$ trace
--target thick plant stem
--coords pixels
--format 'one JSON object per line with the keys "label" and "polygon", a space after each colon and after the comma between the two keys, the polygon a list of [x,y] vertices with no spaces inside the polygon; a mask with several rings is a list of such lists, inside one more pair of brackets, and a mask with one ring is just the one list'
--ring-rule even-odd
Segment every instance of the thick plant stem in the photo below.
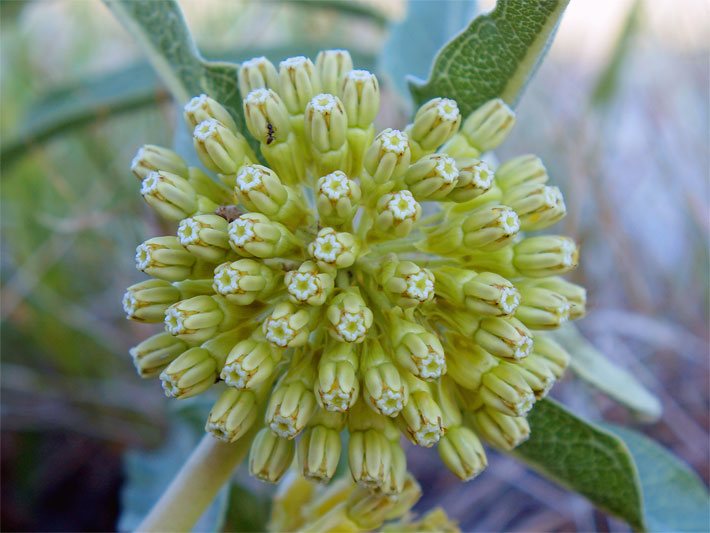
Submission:
{"label": "thick plant stem", "polygon": [[221,488],[228,480],[236,467],[247,454],[251,440],[247,435],[234,444],[225,443],[217,440],[208,434],[206,434],[161,497],[138,527],[137,532],[167,532],[190,531]]}

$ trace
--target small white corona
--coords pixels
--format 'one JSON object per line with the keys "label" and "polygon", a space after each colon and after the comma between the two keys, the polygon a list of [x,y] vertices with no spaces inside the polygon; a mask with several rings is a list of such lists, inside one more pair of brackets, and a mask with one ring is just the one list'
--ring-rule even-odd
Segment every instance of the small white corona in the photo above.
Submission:
{"label": "small white corona", "polygon": [[236,184],[241,192],[245,193],[257,187],[260,187],[263,183],[263,171],[253,166],[248,165],[242,167],[237,175]]}
{"label": "small white corona", "polygon": [[238,218],[230,224],[228,230],[230,239],[236,246],[241,247],[255,240],[256,236],[254,226],[255,224],[252,220],[244,218]]}
{"label": "small white corona", "polygon": [[321,287],[320,281],[316,275],[310,272],[296,272],[291,278],[287,286],[287,289],[290,295],[300,302],[304,302],[316,295],[322,290]]}
{"label": "small white corona", "polygon": [[161,180],[161,177],[159,173],[154,171],[149,173],[146,177],[141,183],[141,189],[140,191],[141,195],[146,196],[151,194],[157,192],[158,186]]}
{"label": "small white corona", "polygon": [[257,105],[266,103],[269,98],[271,94],[269,89],[263,88],[258,88],[253,90],[246,96],[245,101],[246,104]]}
{"label": "small white corona", "polygon": [[503,287],[501,290],[500,301],[498,305],[505,315],[511,315],[518,307],[520,303],[520,292],[514,287]]}
{"label": "small white corona", "polygon": [[413,436],[418,445],[424,447],[431,447],[439,441],[442,435],[442,428],[438,424],[424,423],[420,429],[415,432]]}
{"label": "small white corona", "polygon": [[336,171],[319,179],[319,191],[325,195],[331,200],[337,200],[346,196],[349,194],[350,189],[347,176],[341,171]]}
{"label": "small white corona", "polygon": [[177,235],[180,240],[180,243],[184,246],[200,243],[199,233],[201,228],[198,222],[190,217],[181,221],[178,228]]}
{"label": "small white corona", "polygon": [[434,290],[434,283],[431,277],[425,271],[421,271],[406,277],[406,289],[405,294],[410,298],[418,300],[422,302],[428,301],[432,297]]}
{"label": "small white corona", "polygon": [[337,239],[335,233],[329,233],[316,238],[313,244],[313,256],[318,260],[327,263],[335,263],[338,257],[343,251],[344,247]]}
{"label": "small white corona", "polygon": [[518,360],[529,356],[532,350],[533,346],[533,339],[526,335],[521,337],[519,341],[516,344],[513,355],[514,359]]}
{"label": "small white corona", "polygon": [[198,111],[206,105],[207,105],[207,95],[203,93],[198,96],[193,97],[184,107],[184,111],[189,113]]}
{"label": "small white corona", "polygon": [[388,201],[387,207],[395,219],[401,221],[415,217],[417,212],[416,209],[417,203],[410,191],[406,190],[395,192],[392,198]]}
{"label": "small white corona", "polygon": [[393,130],[386,131],[381,134],[382,146],[385,151],[400,154],[404,153],[409,148],[408,138],[406,134],[398,130],[392,129]]}
{"label": "small white corona", "polygon": [[185,333],[186,329],[184,323],[184,318],[182,314],[178,309],[174,307],[170,307],[166,312],[165,317],[165,327],[167,331],[173,335],[179,335]]}
{"label": "small white corona", "polygon": [[217,120],[213,119],[206,119],[198,124],[195,128],[193,132],[194,137],[202,141],[206,141],[210,139],[216,135],[220,124]]}
{"label": "small white corona", "polygon": [[436,171],[438,176],[442,178],[446,184],[452,183],[459,177],[459,172],[454,160],[454,159],[448,156],[441,156],[435,166]]}
{"label": "small white corona", "polygon": [[393,417],[400,413],[404,407],[404,401],[403,394],[399,391],[393,390],[388,388],[388,389],[383,390],[381,396],[375,400],[375,404],[381,413],[389,417]]}
{"label": "small white corona", "polygon": [[505,209],[501,211],[497,220],[500,227],[506,235],[514,235],[519,231],[520,227],[520,223],[518,215],[511,209]]}
{"label": "small white corona", "polygon": [[276,318],[270,317],[265,320],[265,335],[267,340],[280,347],[287,347],[290,342],[295,338],[296,334],[293,328],[290,327],[287,317]]}
{"label": "small white corona", "polygon": [[444,120],[454,122],[458,120],[460,116],[460,114],[457,103],[453,100],[444,98],[437,103],[436,108],[437,112],[440,118]]}

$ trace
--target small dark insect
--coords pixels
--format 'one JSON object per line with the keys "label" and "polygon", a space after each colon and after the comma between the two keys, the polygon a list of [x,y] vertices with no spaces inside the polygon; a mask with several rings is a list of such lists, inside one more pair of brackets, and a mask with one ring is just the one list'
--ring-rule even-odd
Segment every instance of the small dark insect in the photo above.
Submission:
{"label": "small dark insect", "polygon": [[235,205],[222,205],[215,210],[215,214],[223,218],[229,222],[236,220],[240,215],[244,213],[240,208]]}
{"label": "small dark insect", "polygon": [[268,145],[272,143],[274,140],[275,129],[271,123],[267,123],[267,132],[268,130],[266,144]]}

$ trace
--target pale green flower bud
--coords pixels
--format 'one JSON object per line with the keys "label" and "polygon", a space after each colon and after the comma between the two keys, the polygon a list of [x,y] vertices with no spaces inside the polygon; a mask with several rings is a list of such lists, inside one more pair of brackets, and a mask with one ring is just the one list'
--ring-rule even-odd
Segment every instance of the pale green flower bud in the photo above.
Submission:
{"label": "pale green flower bud", "polygon": [[[233,196],[231,191],[225,184],[229,182],[232,176],[220,175],[221,183],[218,182],[209,177],[205,172],[196,167],[190,167],[188,170],[188,181],[195,191],[198,196],[198,206],[201,212],[207,211],[199,205],[201,200],[203,204],[207,200],[217,205],[228,204],[233,203]],[[206,197],[200,200],[200,196]]]}
{"label": "pale green flower bud", "polygon": [[468,202],[479,197],[491,189],[494,178],[494,173],[484,161],[477,159],[465,159],[457,162],[457,166],[459,171],[458,178],[453,189],[447,194],[444,200],[460,203]]}
{"label": "pale green flower bud", "polygon": [[362,431],[351,431],[349,442],[348,456],[350,470],[354,481],[367,487],[374,488],[384,486],[389,477],[392,461],[392,449],[388,440],[383,433],[374,429],[369,429]]}
{"label": "pale green flower bud", "polygon": [[299,380],[287,379],[278,384],[272,392],[269,401],[265,417],[265,421],[273,432],[283,438],[294,439],[304,428],[317,409],[316,400],[312,389],[313,375],[308,375]]}
{"label": "pale green flower bud", "polygon": [[405,484],[407,472],[407,466],[405,453],[398,439],[389,441],[391,453],[390,469],[385,478],[384,484],[378,487],[377,491],[389,496],[395,499],[403,491]]}
{"label": "pale green flower bud", "polygon": [[214,291],[212,285],[212,281],[208,279],[189,279],[175,282],[171,284],[179,290],[182,299],[187,299],[201,295],[213,295]]}
{"label": "pale green flower bud", "polygon": [[341,169],[347,170],[348,155],[347,134],[347,117],[343,104],[337,97],[330,94],[322,93],[312,98],[305,109],[305,135],[311,148],[318,173],[322,175]]}
{"label": "pale green flower bud", "polygon": [[165,314],[165,327],[168,332],[188,342],[203,342],[212,337],[217,333],[229,330],[236,326],[239,318],[235,308],[221,296],[213,296],[201,295],[175,303],[168,308]]}
{"label": "pale green flower bud", "polygon": [[473,412],[470,418],[475,430],[481,438],[497,448],[507,451],[511,451],[529,438],[530,432],[530,428],[526,417],[515,417],[504,414],[494,409],[484,407],[474,412]]}
{"label": "pale green flower bud", "polygon": [[416,113],[413,124],[406,129],[410,139],[410,143],[412,150],[412,159],[416,161],[426,154],[430,154],[456,134],[461,123],[461,116],[457,104],[454,100],[443,98],[435,98],[425,103]]}
{"label": "pale green flower bud", "polygon": [[287,109],[278,94],[270,89],[258,88],[248,93],[243,102],[244,115],[247,127],[252,136],[262,144],[262,149],[265,144],[280,143],[286,141],[292,131]]}
{"label": "pale green flower bud", "polygon": [[131,163],[131,170],[136,177],[142,181],[152,172],[164,171],[176,175],[186,179],[188,175],[188,169],[182,158],[175,152],[169,149],[154,145],[145,145],[138,149]]}
{"label": "pale green flower bud", "polygon": [[495,173],[496,182],[503,191],[511,191],[518,187],[530,185],[534,184],[543,185],[549,180],[547,171],[543,163],[537,156],[528,154],[507,161],[498,167]]}
{"label": "pale green flower bud", "polygon": [[510,243],[521,227],[516,212],[504,205],[486,205],[475,210],[466,215],[454,216],[438,226],[433,227],[428,233],[426,243],[427,251],[447,256],[454,255],[462,255],[473,249],[479,249],[485,251],[492,251],[501,248]]}
{"label": "pale green flower bud", "polygon": [[255,89],[264,88],[278,89],[278,73],[274,65],[266,58],[262,56],[245,61],[241,64],[238,74],[240,93],[243,97],[247,95]]}
{"label": "pale green flower bud", "polygon": [[327,411],[345,412],[356,402],[359,392],[359,383],[357,377],[357,373],[359,366],[359,359],[358,354],[355,350],[355,345],[351,343],[329,342],[319,362],[318,369],[318,377],[316,385],[316,397],[320,405]]}
{"label": "pale green flower bud", "polygon": [[310,59],[303,56],[297,56],[286,59],[279,64],[279,92],[290,115],[298,115],[303,114],[308,102],[317,94],[321,91],[320,81],[315,66]]}
{"label": "pale green flower bud", "polygon": [[241,259],[234,262],[220,264],[214,271],[213,285],[214,291],[225,297],[229,302],[239,305],[248,305],[258,300],[266,300],[275,290],[280,279],[269,267],[262,263],[251,259]]}
{"label": "pale green flower bud", "polygon": [[505,140],[515,123],[515,113],[500,99],[494,99],[485,103],[466,118],[461,129],[463,134],[474,148],[481,152],[485,152],[496,148]]}
{"label": "pale green flower bud", "polygon": [[297,248],[301,244],[289,229],[277,222],[271,220],[261,213],[247,213],[240,216],[229,224],[228,232],[230,245],[234,251],[243,256],[263,258],[284,257]]}
{"label": "pale green flower bud", "polygon": [[192,255],[209,263],[216,263],[224,260],[230,251],[229,243],[228,224],[224,218],[213,214],[207,214],[190,217],[182,220],[178,226],[177,235],[181,243]]}
{"label": "pale green flower bud", "polygon": [[307,208],[297,192],[290,187],[284,186],[275,172],[263,165],[244,165],[240,170],[235,181],[235,192],[238,199],[247,209],[261,213],[267,216],[272,220],[283,223],[291,227],[298,226],[307,212]]}
{"label": "pale green flower bud", "polygon": [[503,202],[515,210],[520,219],[521,228],[525,231],[534,231],[544,229],[554,224],[563,218],[566,213],[566,207],[560,190],[556,187],[552,187],[542,184],[525,184],[509,190],[503,195]]}
{"label": "pale green flower bud", "polygon": [[200,95],[192,98],[184,107],[184,117],[189,129],[194,130],[197,125],[207,120],[215,120],[222,124],[232,132],[236,134],[238,130],[233,118],[227,110],[219,103],[205,94]]}
{"label": "pale green flower bud", "polygon": [[385,259],[378,276],[378,281],[389,298],[394,304],[404,308],[411,307],[432,301],[434,297],[434,275],[429,269],[423,268],[411,261],[400,261],[396,259]]}
{"label": "pale green flower bud", "polygon": [[328,307],[326,313],[327,318],[330,323],[330,332],[333,337],[343,342],[356,343],[361,343],[366,337],[367,333],[373,322],[373,316],[372,312],[368,307],[356,288],[353,288],[339,294],[333,298],[332,302]]}
{"label": "pale green flower bud", "polygon": [[220,376],[228,386],[240,389],[254,389],[265,383],[272,375],[281,357],[281,351],[265,340],[262,332],[257,330],[247,339],[241,341],[234,346],[228,355]]}
{"label": "pale green flower bud", "polygon": [[347,50],[325,50],[318,53],[315,64],[317,73],[321,84],[320,90],[325,93],[339,95],[344,76],[351,71],[353,67],[352,58]]}
{"label": "pale green flower bud", "polygon": [[499,365],[483,375],[478,395],[483,404],[510,416],[523,416],[532,408],[535,401],[535,395],[521,374],[514,365]]}
{"label": "pale green flower bud", "polygon": [[570,311],[570,305],[565,297],[553,291],[539,287],[524,287],[521,287],[521,304],[516,313],[516,317],[528,327],[532,329],[554,329],[558,328],[568,320]]}
{"label": "pale green flower bud", "polygon": [[436,280],[436,293],[450,303],[468,309],[482,316],[511,316],[516,310],[520,302],[520,293],[511,282],[497,274],[486,272],[480,273],[455,267],[444,266],[435,269],[434,273]]}
{"label": "pale green flower bud", "polygon": [[[422,489],[411,473],[405,473],[402,489],[397,495],[395,504],[390,510],[385,517],[386,521],[401,517],[409,512],[414,505],[418,502],[422,495]],[[419,529],[420,532],[427,531],[447,531],[449,530],[430,529],[432,530],[423,529]],[[393,533],[398,532],[403,533],[398,529],[382,529]]]}
{"label": "pale green flower bud", "polygon": [[130,349],[130,354],[139,376],[143,378],[150,378],[158,375],[176,358],[181,354],[188,349],[188,345],[183,341],[166,332],[162,332],[148,338],[136,346]]}
{"label": "pale green flower bud", "polygon": [[[518,371],[534,393],[537,400],[545,397],[551,389],[556,380],[555,376],[546,360],[541,356],[534,353],[528,357],[520,361],[514,363]],[[510,363],[500,363],[503,364],[512,364]]]}
{"label": "pale green flower bud", "polygon": [[376,215],[374,227],[371,232],[376,236],[391,239],[406,237],[411,231],[414,224],[421,215],[422,209],[419,203],[415,199],[411,192],[407,190],[402,190],[392,193],[386,194],[379,198],[376,207]]}
{"label": "pale green flower bud", "polygon": [[578,264],[579,252],[574,241],[570,237],[545,235],[545,236],[530,237],[523,240],[514,246],[514,254],[513,263],[515,267],[523,276],[537,278],[566,273],[575,268]]}
{"label": "pale green flower bud", "polygon": [[194,129],[193,135],[194,147],[202,163],[212,171],[224,174],[235,174],[238,168],[249,161],[249,156],[250,149],[244,137],[239,132],[234,132],[220,122],[214,119],[206,119],[198,124]]}
{"label": "pale green flower bud", "polygon": [[297,310],[295,306],[289,302],[282,302],[274,307],[273,312],[263,321],[263,331],[266,339],[274,345],[283,348],[301,346],[306,343],[310,332],[308,327],[311,320],[311,316],[309,311],[304,309]]}
{"label": "pale green flower bud", "polygon": [[345,422],[344,414],[320,411],[312,418],[298,443],[298,458],[301,471],[304,477],[320,482],[328,482],[333,476],[337,468],[341,452],[341,443],[340,434]]}
{"label": "pale green flower bud", "polygon": [[368,129],[372,124],[379,111],[380,103],[380,91],[378,81],[375,75],[365,70],[352,70],[344,75],[340,96],[346,111],[349,128]]}
{"label": "pale green flower bud", "polygon": [[447,334],[447,343],[445,348],[447,365],[447,373],[459,386],[472,390],[476,390],[480,387],[482,375],[499,364],[499,360],[469,338],[453,334]]}
{"label": "pale green flower bud", "polygon": [[222,393],[210,411],[205,430],[217,439],[227,442],[235,442],[245,434],[256,422],[258,409],[258,397],[252,390],[237,390],[229,388]]}
{"label": "pale green flower bud", "polygon": [[338,232],[332,228],[323,228],[318,233],[315,240],[308,245],[308,252],[322,270],[329,270],[347,268],[353,265],[360,251],[360,246],[355,236],[350,233],[344,232]]}
{"label": "pale green flower bud", "polygon": [[478,438],[470,429],[464,426],[458,426],[449,429],[446,435],[440,441],[438,447],[439,455],[446,466],[460,479],[466,481],[472,479],[481,473],[487,467],[487,460],[485,452]]}
{"label": "pale green flower bud", "polygon": [[180,243],[179,238],[172,236],[157,237],[147,240],[136,248],[135,260],[137,269],[151,276],[168,281],[180,281],[186,279],[192,274],[196,259]]}
{"label": "pale green flower bud", "polygon": [[251,447],[249,459],[249,468],[251,475],[265,482],[276,483],[282,478],[293,461],[295,453],[295,441],[279,437],[267,428],[263,428],[256,436]]}
{"label": "pale green flower bud", "polygon": [[329,273],[325,273],[320,271],[314,262],[310,261],[306,261],[295,271],[290,271],[285,274],[284,281],[291,301],[298,304],[306,304],[314,306],[318,306],[323,305],[330,295],[334,286],[334,277]]}
{"label": "pale green flower bud", "polygon": [[410,165],[411,155],[408,136],[402,131],[391,129],[386,129],[378,134],[365,153],[364,160],[364,167],[367,174],[360,177],[364,189],[371,190],[376,185],[394,184],[398,179],[402,177]]}
{"label": "pale green flower bud", "polygon": [[570,361],[570,356],[564,348],[546,335],[538,334],[535,339],[535,344],[534,355],[542,357],[547,363],[555,378],[559,379],[563,374]]}
{"label": "pale green flower bud", "polygon": [[322,177],[318,180],[316,192],[316,204],[321,223],[325,225],[339,225],[351,223],[357,209],[361,196],[360,188],[356,181],[350,179],[341,171],[336,171]]}
{"label": "pale green flower bud", "polygon": [[404,181],[417,200],[421,201],[430,200],[442,200],[453,190],[457,183],[459,174],[455,161],[450,157],[444,154],[432,154],[424,156],[408,168],[404,176]]}
{"label": "pale green flower bud", "polygon": [[442,412],[435,400],[427,384],[409,375],[407,381],[409,385],[409,399],[401,413],[399,420],[404,429],[409,440],[418,446],[429,447],[435,445],[446,432],[444,425]]}
{"label": "pale green flower bud", "polygon": [[164,218],[171,220],[180,220],[196,213],[198,209],[198,201],[195,191],[186,179],[174,174],[164,171],[151,172],[143,179],[140,192],[146,202]]}
{"label": "pale green flower bud", "polygon": [[180,291],[167,281],[156,279],[150,279],[131,286],[126,290],[123,299],[123,307],[128,319],[144,322],[153,323],[158,323],[163,321],[165,313],[168,307],[181,299]]}
{"label": "pale green flower bud", "polygon": [[492,317],[481,320],[479,327],[474,336],[474,340],[483,348],[496,357],[518,360],[527,357],[533,349],[533,338],[531,332],[517,318],[507,317]]}
{"label": "pale green flower bud", "polygon": [[398,416],[408,401],[409,390],[406,382],[393,362],[389,354],[384,351],[379,341],[373,341],[363,348],[361,372],[364,390],[363,397],[371,408],[382,415],[393,418]]}
{"label": "pale green flower bud", "polygon": [[193,347],[181,354],[162,371],[160,375],[161,383],[166,396],[180,399],[194,396],[203,392],[213,385],[218,372],[217,363],[206,349],[199,347]]}
{"label": "pale green flower bud", "polygon": [[393,316],[391,316],[391,326],[389,331],[392,345],[394,349],[396,361],[413,374],[425,380],[434,380],[446,373],[446,364],[443,347],[437,336],[419,324]]}
{"label": "pale green flower bud", "polygon": [[586,289],[583,287],[568,281],[560,277],[550,277],[536,280],[526,281],[523,286],[537,287],[550,290],[566,298],[570,305],[569,316],[569,320],[576,320],[585,316],[586,312]]}
{"label": "pale green flower bud", "polygon": [[[384,493],[378,492],[374,492],[366,486],[364,487],[357,487],[350,495],[346,504],[346,509],[347,515],[352,521],[355,528],[351,531],[373,531],[380,527],[391,512],[396,503],[396,499]],[[350,531],[344,524],[331,531]]]}

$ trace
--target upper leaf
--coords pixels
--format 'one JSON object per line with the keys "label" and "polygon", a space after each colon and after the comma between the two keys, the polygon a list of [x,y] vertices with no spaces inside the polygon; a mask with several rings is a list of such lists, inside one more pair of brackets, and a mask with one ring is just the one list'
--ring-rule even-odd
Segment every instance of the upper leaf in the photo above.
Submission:
{"label": "upper leaf", "polygon": [[511,105],[516,103],[523,88],[534,72],[544,55],[569,0],[498,0],[496,7],[492,12],[474,19],[467,28],[446,45],[436,57],[429,79],[426,83],[410,81],[410,89],[417,105],[438,96],[456,99],[464,117],[490,99],[499,97]]}
{"label": "upper leaf", "polygon": [[575,416],[554,401],[544,400],[537,403],[528,416],[531,429],[531,438],[515,450],[513,454],[542,474],[569,489],[582,494],[598,507],[624,520],[637,530],[644,530],[643,507],[638,475],[633,459],[623,442],[614,435]]}

